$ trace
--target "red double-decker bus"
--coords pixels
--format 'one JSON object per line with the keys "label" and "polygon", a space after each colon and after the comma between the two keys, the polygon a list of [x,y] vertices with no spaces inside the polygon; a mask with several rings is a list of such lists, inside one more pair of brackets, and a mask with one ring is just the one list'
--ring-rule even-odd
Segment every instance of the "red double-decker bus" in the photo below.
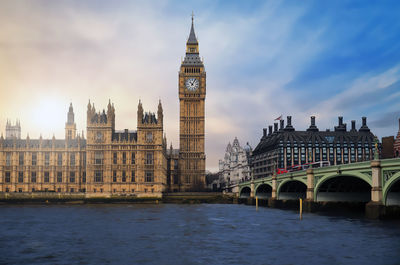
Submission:
{"label": "red double-decker bus", "polygon": [[321,161],[317,162],[309,163],[304,164],[291,166],[286,168],[278,168],[276,171],[276,175],[283,174],[290,172],[293,172],[303,170],[305,170],[309,168],[316,168],[330,166],[330,162],[328,161]]}

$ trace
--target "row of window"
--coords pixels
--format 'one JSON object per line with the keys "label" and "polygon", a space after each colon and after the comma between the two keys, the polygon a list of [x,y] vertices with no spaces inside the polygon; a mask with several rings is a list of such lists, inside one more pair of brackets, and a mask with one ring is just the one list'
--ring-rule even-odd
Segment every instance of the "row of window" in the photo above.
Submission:
{"label": "row of window", "polygon": [[[122,175],[121,180],[122,182],[126,182],[127,180],[127,176],[126,171],[122,171]],[[117,182],[118,177],[117,176],[117,172],[115,171],[113,171],[113,182]],[[131,182],[135,182],[135,171],[132,171],[131,174]]]}
{"label": "row of window", "polygon": [[[129,161],[131,165],[136,163],[136,156],[134,152],[132,152],[130,156],[130,160],[128,161],[126,152],[122,152],[122,164],[128,164]],[[102,165],[104,160],[104,156],[103,152],[95,152],[94,164],[97,165]],[[150,165],[154,163],[153,156],[153,152],[147,152],[146,155],[145,164],[146,164]],[[113,154],[113,164],[118,164],[118,154],[119,153],[115,152]]]}
{"label": "row of window", "polygon": [[[7,183],[11,183],[11,174],[10,170],[5,172],[5,177],[4,181]],[[19,183],[23,183],[24,181],[24,172],[20,171],[21,172],[18,172],[17,182]],[[56,175],[56,182],[58,183],[62,183],[63,181],[63,176],[62,172],[57,172]],[[75,172],[70,172],[69,178],[68,179],[70,183],[75,183],[76,181],[76,177]],[[49,183],[50,181],[50,175],[48,171],[44,172],[43,182],[45,183]],[[37,172],[31,172],[30,181],[32,183],[36,183],[37,181]],[[83,172],[82,178],[82,182],[86,182],[86,172]]]}
{"label": "row of window", "polygon": [[[70,188],[69,191],[70,192],[72,193],[76,191],[75,190],[74,188]],[[21,193],[23,192],[23,189],[22,188],[18,188],[18,192]],[[56,192],[62,192],[62,188],[57,188]],[[35,190],[37,189],[33,188],[30,190],[33,192],[39,191],[41,190]],[[7,187],[6,186],[5,192],[10,192],[10,189]],[[47,188],[46,188],[43,190],[42,191],[47,192],[51,191]],[[79,192],[85,192],[85,189],[79,189]],[[54,192],[53,190],[52,192]]]}
{"label": "row of window", "polygon": [[[184,71],[186,73],[200,73],[200,68],[185,68]],[[190,48],[189,51],[192,52],[196,52],[196,49],[194,48]]]}
{"label": "row of window", "polygon": [[[123,152],[122,155],[122,164],[127,164],[127,157],[126,152]],[[118,153],[114,152],[113,155],[113,164],[117,164],[118,160]],[[131,161],[130,159],[131,164],[135,164],[135,153],[131,153]]]}
{"label": "row of window", "polygon": [[[99,165],[103,165],[104,157],[103,152],[95,152],[94,164]],[[145,164],[150,165],[154,163],[153,152],[146,153]],[[76,153],[69,153],[69,166],[76,166]],[[25,166],[25,153],[20,152],[18,158],[18,166]],[[12,166],[12,156],[11,152],[6,152],[6,166]],[[31,165],[34,166],[38,165],[37,153],[31,153]],[[46,152],[44,155],[44,166],[50,166],[50,152]],[[57,153],[57,157],[56,161],[58,166],[63,166],[63,153]],[[122,164],[128,164],[127,154],[126,152],[122,152]],[[136,164],[135,154],[136,153],[132,152],[129,160],[130,164]],[[118,153],[114,151],[113,156],[113,164],[118,164]],[[87,154],[83,153],[83,164],[86,164],[86,155]]]}
{"label": "row of window", "polygon": [[[342,148],[347,149],[345,148],[350,148],[354,150],[356,149],[359,150],[366,149],[364,150],[374,149],[374,146],[369,144],[368,142],[363,143],[359,142],[358,142],[357,146],[355,143],[351,142],[349,143],[345,142],[341,145],[338,141],[336,144],[332,143],[327,144],[325,143],[320,144],[317,142],[313,143],[315,144],[309,143],[304,143],[302,142],[298,144],[296,141],[292,144],[294,146],[288,145],[284,147],[282,141],[280,141],[279,145],[279,149],[283,150],[283,148],[286,148],[289,153],[292,148],[295,150],[299,148],[303,150],[306,148],[310,149],[314,149],[314,147],[316,151],[320,149],[329,149],[333,150],[333,148],[339,149]],[[265,158],[267,155],[267,153],[261,153],[263,154],[256,155],[254,158],[256,159]]]}
{"label": "row of window", "polygon": [[[70,192],[72,193],[76,191],[75,190],[74,188],[70,188],[69,191]],[[56,192],[62,192],[62,188],[57,188]],[[23,192],[23,190],[22,188],[18,188],[18,192],[21,193]],[[10,189],[7,187],[6,186],[5,192],[10,192]],[[42,191],[47,192],[49,192],[49,190],[50,189],[46,188]],[[80,189],[79,192],[86,192],[86,190],[84,189]],[[36,192],[37,190],[34,188],[31,189],[32,192]],[[154,188],[150,189],[151,193],[154,193]],[[113,189],[113,193],[117,193],[118,191],[115,189]],[[127,191],[124,189],[122,189],[122,193],[126,193]],[[147,193],[148,191],[147,187],[146,189],[145,187],[144,192]],[[97,191],[96,187],[93,191],[95,194]],[[134,193],[135,191],[135,189],[131,189],[131,192]],[[102,194],[103,190],[101,187],[99,191],[100,191]]]}
{"label": "row of window", "polygon": [[[25,161],[26,157],[24,152],[20,152],[18,155],[18,165],[21,166],[25,165]],[[31,153],[31,165],[34,166],[38,165],[38,156],[36,152],[32,152],[34,153]],[[76,154],[74,153],[70,153],[69,156],[69,165],[71,166],[75,166],[76,164]],[[50,153],[45,151],[44,156],[44,166],[50,166]],[[6,152],[6,166],[11,166],[12,164],[12,153],[10,152]],[[58,166],[62,166],[63,164],[63,153],[59,152],[58,154],[57,152],[57,157],[56,161]],[[84,152],[82,155],[82,163],[86,165],[86,155]]]}
{"label": "row of window", "polygon": [[[101,183],[104,181],[103,176],[103,172],[99,170],[97,170],[96,172],[95,170],[94,182]],[[154,178],[153,171],[146,171],[145,174],[145,182],[154,182]],[[122,171],[122,176],[121,178],[122,182],[126,182],[127,180],[127,175],[125,171]],[[117,182],[118,179],[116,171],[113,171],[113,182]],[[133,170],[131,173],[131,182],[135,182],[135,173]]]}
{"label": "row of window", "polygon": [[[145,182],[154,182],[154,177],[152,171],[145,171]],[[101,171],[96,171],[94,181],[97,182],[103,182],[103,177]],[[37,183],[37,172],[31,172],[30,181],[32,183]],[[10,184],[11,180],[11,172],[6,170],[5,175],[5,182]],[[17,180],[19,184],[24,182],[24,172],[18,172],[18,176]],[[63,183],[63,176],[62,172],[57,172],[56,181],[58,183]],[[75,172],[71,172],[68,181],[70,183],[75,183],[76,179]],[[43,181],[45,184],[50,182],[49,172],[44,172],[44,176]],[[127,175],[125,171],[122,171],[121,182],[127,182]],[[135,182],[135,171],[132,171],[130,178],[131,182]],[[116,170],[113,173],[113,182],[117,182],[118,179]],[[87,173],[83,172],[82,181],[84,184],[86,181],[86,174]]]}
{"label": "row of window", "polygon": [[[300,148],[300,155],[298,149],[294,149],[292,153],[290,148],[286,153],[286,165],[291,167],[293,159],[293,165],[304,164],[308,161],[315,161],[313,162],[326,161],[330,161],[331,165],[347,164],[351,162],[351,163],[369,160],[371,159],[371,153],[369,149],[365,149],[363,155],[362,149],[358,150],[356,155],[355,149],[350,149],[350,153],[348,149],[336,149],[336,158],[333,148],[325,149],[327,148],[322,148],[322,160],[320,149],[315,149],[315,155],[314,157],[312,151],[313,150],[309,149],[308,156],[308,160],[306,158],[306,154],[305,149]],[[258,168],[257,167],[267,166],[267,160],[257,161],[259,162],[254,163],[255,173],[265,172],[271,170],[266,168],[268,167]],[[285,156],[284,158],[283,148],[281,148],[278,156],[277,165],[278,168],[285,168]]]}

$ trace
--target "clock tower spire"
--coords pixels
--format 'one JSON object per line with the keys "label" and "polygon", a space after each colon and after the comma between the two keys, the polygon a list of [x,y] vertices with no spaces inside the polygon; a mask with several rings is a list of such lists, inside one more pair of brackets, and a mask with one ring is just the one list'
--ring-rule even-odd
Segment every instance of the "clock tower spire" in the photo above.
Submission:
{"label": "clock tower spire", "polygon": [[205,189],[205,120],[206,74],[203,63],[199,55],[199,44],[194,29],[194,19],[192,13],[192,22],[189,36],[186,43],[186,55],[180,67],[179,76],[179,91],[180,113],[180,146],[179,157],[180,179],[179,187],[180,191],[200,191]]}

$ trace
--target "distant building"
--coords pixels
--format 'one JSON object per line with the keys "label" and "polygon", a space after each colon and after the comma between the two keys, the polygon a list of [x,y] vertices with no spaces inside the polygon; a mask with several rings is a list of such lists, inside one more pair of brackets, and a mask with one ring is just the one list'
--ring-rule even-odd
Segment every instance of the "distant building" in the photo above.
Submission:
{"label": "distant building", "polygon": [[370,160],[373,158],[374,147],[374,137],[367,125],[366,117],[362,117],[362,126],[358,131],[356,128],[356,122],[352,121],[349,132],[345,123],[343,123],[343,117],[338,118],[339,122],[338,126],[335,126],[334,131],[319,131],[315,123],[315,117],[311,116],[311,123],[308,129],[304,131],[296,131],[291,122],[291,116],[288,116],[286,128],[282,119],[280,122],[280,127],[278,130],[278,123],[274,123],[274,131],[270,125],[268,130],[263,128],[263,135],[259,143],[253,151],[251,167],[255,178],[265,177],[273,174],[274,170],[278,169],[287,169],[296,165],[324,161],[329,161],[331,165],[337,165]]}
{"label": "distant building", "polygon": [[394,136],[390,136],[386,137],[382,137],[382,142],[381,157],[382,159],[393,158],[394,156]]}
{"label": "distant building", "polygon": [[399,129],[398,133],[394,142],[394,157],[400,157],[400,118],[399,121]]}
{"label": "distant building", "polygon": [[171,144],[170,148],[166,150],[167,164],[167,177],[168,191],[171,192],[176,192],[181,190],[181,186],[179,176],[180,178],[179,163],[179,149],[173,149],[172,144]]}
{"label": "distant building", "polygon": [[7,119],[6,128],[6,139],[13,139],[14,137],[17,139],[21,139],[21,128],[19,120],[17,120],[15,125],[11,125],[13,124],[8,120]]}
{"label": "distant building", "polygon": [[220,187],[219,186],[219,176],[220,176],[219,172],[217,173],[206,172],[206,180],[207,188],[212,191],[216,192],[217,191],[221,191]]}
{"label": "distant building", "polygon": [[252,149],[248,143],[246,145],[244,148],[241,147],[236,136],[231,146],[231,142],[227,146],[223,160],[219,160],[219,184],[222,189],[226,188],[230,186],[238,184],[240,181],[249,180],[250,178],[250,171],[249,160],[251,153]]}

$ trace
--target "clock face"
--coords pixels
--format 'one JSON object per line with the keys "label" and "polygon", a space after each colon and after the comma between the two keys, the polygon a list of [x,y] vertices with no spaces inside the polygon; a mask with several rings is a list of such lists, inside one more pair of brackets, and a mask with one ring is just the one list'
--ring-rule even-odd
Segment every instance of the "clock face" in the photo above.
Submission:
{"label": "clock face", "polygon": [[96,137],[96,141],[99,141],[97,142],[102,141],[103,136],[101,132],[97,132]]}
{"label": "clock face", "polygon": [[199,83],[198,79],[194,78],[188,78],[185,83],[186,88],[190,91],[194,91],[198,89],[199,85]]}
{"label": "clock face", "polygon": [[152,142],[153,140],[153,134],[150,132],[149,131],[146,135],[146,141],[148,142]]}

